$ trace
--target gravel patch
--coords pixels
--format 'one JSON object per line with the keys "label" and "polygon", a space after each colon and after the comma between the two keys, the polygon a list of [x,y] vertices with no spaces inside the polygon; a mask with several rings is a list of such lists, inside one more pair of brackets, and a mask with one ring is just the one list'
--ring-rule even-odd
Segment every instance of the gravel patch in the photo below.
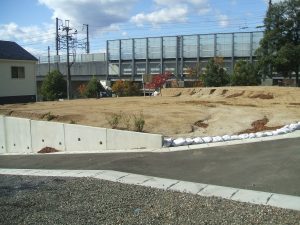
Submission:
{"label": "gravel patch", "polygon": [[22,176],[8,176],[0,175],[0,224],[19,224],[134,224],[228,224],[300,224],[300,212],[270,207],[236,202],[218,198],[208,198],[189,194],[167,191],[132,185],[123,184],[89,178],[36,177]]}

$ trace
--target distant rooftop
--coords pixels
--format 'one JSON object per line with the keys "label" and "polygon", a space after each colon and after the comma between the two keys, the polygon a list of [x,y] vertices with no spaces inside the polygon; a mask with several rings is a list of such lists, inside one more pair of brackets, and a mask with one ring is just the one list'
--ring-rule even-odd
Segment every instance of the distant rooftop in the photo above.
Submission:
{"label": "distant rooftop", "polygon": [[37,58],[35,57],[19,45],[17,43],[9,41],[4,41],[0,40],[0,59],[17,60],[28,60],[37,61]]}

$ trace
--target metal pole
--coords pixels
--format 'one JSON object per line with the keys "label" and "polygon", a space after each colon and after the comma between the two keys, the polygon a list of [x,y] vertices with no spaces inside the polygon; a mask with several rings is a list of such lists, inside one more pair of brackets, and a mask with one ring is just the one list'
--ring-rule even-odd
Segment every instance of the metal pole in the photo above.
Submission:
{"label": "metal pole", "polygon": [[48,46],[48,72],[50,75],[50,46]]}
{"label": "metal pole", "polygon": [[70,30],[69,25],[68,25],[65,30],[66,30],[67,48],[67,96],[68,100],[70,100],[71,92],[71,79],[70,68],[69,53],[69,28]]}

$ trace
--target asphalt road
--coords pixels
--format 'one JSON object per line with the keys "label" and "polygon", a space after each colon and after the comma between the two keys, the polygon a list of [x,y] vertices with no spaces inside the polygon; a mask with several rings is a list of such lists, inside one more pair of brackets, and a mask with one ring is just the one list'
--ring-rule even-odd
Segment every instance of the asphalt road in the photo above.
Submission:
{"label": "asphalt road", "polygon": [[188,181],[211,184],[255,190],[294,195],[300,196],[300,138],[295,139],[288,139],[240,145],[228,146],[169,153],[133,153],[99,154],[56,154],[5,156],[0,156],[0,168],[52,169],[90,169],[113,170],[133,173]]}

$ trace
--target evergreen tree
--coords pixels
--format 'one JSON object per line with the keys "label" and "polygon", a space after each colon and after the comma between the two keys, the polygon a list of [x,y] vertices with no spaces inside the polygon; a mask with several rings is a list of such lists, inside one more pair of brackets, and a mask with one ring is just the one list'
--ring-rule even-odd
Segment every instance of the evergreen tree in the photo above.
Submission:
{"label": "evergreen tree", "polygon": [[300,0],[287,0],[274,4],[270,0],[268,10],[264,21],[265,29],[264,36],[260,44],[260,48],[257,50],[257,54],[259,61],[260,68],[264,73],[268,73],[271,78],[273,69],[274,70],[286,77],[291,77],[292,73],[295,73],[297,86],[299,86],[300,49]]}
{"label": "evergreen tree", "polygon": [[88,82],[88,83],[86,87],[85,93],[86,97],[91,98],[99,97],[100,91],[104,91],[104,88],[100,82],[94,77]]}
{"label": "evergreen tree", "polygon": [[230,79],[229,75],[224,67],[224,65],[223,58],[220,58],[216,57],[216,58],[209,60],[209,61],[206,67],[206,71],[202,74],[201,78],[205,86],[210,87],[216,87],[228,85],[230,81]]}
{"label": "evergreen tree", "polygon": [[258,71],[253,63],[250,63],[246,61],[241,60],[237,62],[236,61],[232,77],[231,78],[231,85],[238,86],[252,86],[260,84],[261,80],[261,78],[259,74],[258,75]]}
{"label": "evergreen tree", "polygon": [[63,76],[59,71],[55,70],[49,73],[48,73],[43,82],[41,88],[41,93],[43,97],[43,100],[50,101],[56,100],[60,98],[65,98],[66,96],[66,82],[63,77]]}

